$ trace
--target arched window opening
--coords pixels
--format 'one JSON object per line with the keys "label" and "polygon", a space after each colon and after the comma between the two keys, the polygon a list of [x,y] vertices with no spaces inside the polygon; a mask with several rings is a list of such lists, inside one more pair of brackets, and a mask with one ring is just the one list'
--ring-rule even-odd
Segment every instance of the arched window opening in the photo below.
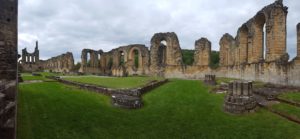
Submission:
{"label": "arched window opening", "polygon": [[134,66],[135,68],[139,68],[139,51],[138,50],[134,50],[133,53],[134,57],[133,55],[134,61]]}
{"label": "arched window opening", "polygon": [[256,15],[254,25],[255,32],[254,37],[254,45],[252,46],[255,46],[254,51],[255,57],[256,55],[256,60],[260,61],[266,58],[267,48],[267,40],[266,25],[266,21],[265,14],[263,13],[258,13],[260,14]]}
{"label": "arched window opening", "polygon": [[125,56],[123,55],[125,55],[123,51],[120,51],[119,53],[119,57],[120,61],[119,65],[122,66],[125,64],[125,59],[124,58]]}
{"label": "arched window opening", "polygon": [[113,59],[114,58],[110,57],[108,63],[108,69],[111,70],[113,65]]}
{"label": "arched window opening", "polygon": [[262,31],[263,35],[263,49],[262,47],[263,51],[262,49],[263,53],[263,59],[266,59],[267,46],[266,48],[267,44],[267,38],[266,40],[267,35],[266,30],[266,24],[264,24],[263,29],[263,33]]}
{"label": "arched window opening", "polygon": [[91,55],[88,51],[87,56],[86,60],[87,58],[87,67],[90,67],[91,65]]}
{"label": "arched window opening", "polygon": [[158,66],[164,66],[166,61],[166,54],[167,42],[164,40],[163,39],[160,43],[158,50]]}

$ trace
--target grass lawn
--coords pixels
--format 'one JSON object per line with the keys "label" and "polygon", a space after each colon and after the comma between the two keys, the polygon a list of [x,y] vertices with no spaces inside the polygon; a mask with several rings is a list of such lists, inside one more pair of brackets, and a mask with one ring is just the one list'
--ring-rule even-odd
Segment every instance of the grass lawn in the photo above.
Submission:
{"label": "grass lawn", "polygon": [[55,82],[50,82],[27,84],[21,84],[19,87],[19,94],[18,123],[17,134],[19,139],[54,139],[58,138],[65,139],[86,139],[109,138],[208,138],[234,138],[239,139],[262,138],[279,139],[283,138],[294,139],[300,138],[300,125],[296,124],[271,113],[263,109],[259,109],[256,113],[240,116],[224,113],[222,109],[224,94],[209,94],[206,87],[199,81],[179,80],[170,80],[172,81],[146,94],[143,98],[145,105],[142,109],[134,110],[129,110],[113,107],[110,103],[110,97],[78,89]]}
{"label": "grass lawn", "polygon": [[50,79],[45,78],[45,76],[56,75],[60,75],[60,74],[45,72],[36,72],[38,73],[42,75],[43,76],[32,76],[32,74],[30,73],[22,73],[21,76],[25,82],[26,81],[39,80],[46,81]]}
{"label": "grass lawn", "polygon": [[296,93],[285,93],[280,95],[279,98],[292,101],[300,103],[300,93],[298,92]]}
{"label": "grass lawn", "polygon": [[74,77],[64,77],[65,80],[67,80],[84,83],[97,85],[106,87],[115,88],[134,88],[139,87],[148,83],[154,80],[161,80],[164,78],[154,77],[120,77],[122,78],[116,77],[109,77],[91,76],[78,76]]}
{"label": "grass lawn", "polygon": [[277,111],[285,113],[289,115],[297,118],[300,119],[300,108],[298,107],[283,103],[278,104],[274,105],[273,104],[272,109],[273,109]]}

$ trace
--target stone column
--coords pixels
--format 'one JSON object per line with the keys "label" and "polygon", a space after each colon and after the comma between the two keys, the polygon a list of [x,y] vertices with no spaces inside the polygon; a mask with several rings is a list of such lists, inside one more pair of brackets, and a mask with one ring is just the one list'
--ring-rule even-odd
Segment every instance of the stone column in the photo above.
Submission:
{"label": "stone column", "polygon": [[298,23],[297,28],[297,57],[300,58],[300,23]]}
{"label": "stone column", "polygon": [[228,112],[236,114],[240,114],[245,113],[252,112],[255,110],[256,106],[256,101],[253,96],[252,83],[253,82],[236,81],[229,83],[229,85],[228,92],[225,98],[225,102],[224,107],[225,111]]}

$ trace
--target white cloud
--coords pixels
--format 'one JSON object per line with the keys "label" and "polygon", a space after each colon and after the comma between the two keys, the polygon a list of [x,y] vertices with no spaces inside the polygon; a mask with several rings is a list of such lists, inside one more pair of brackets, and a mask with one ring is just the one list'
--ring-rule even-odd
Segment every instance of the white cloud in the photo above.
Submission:
{"label": "white cloud", "polygon": [[[73,52],[75,59],[80,60],[81,50],[85,48],[100,49],[107,51],[122,45],[141,43],[149,46],[152,35],[158,32],[176,32],[180,41],[181,47],[187,49],[194,49],[194,41],[202,37],[206,37],[212,41],[213,49],[218,51],[219,47],[219,41],[223,34],[229,33],[235,36],[238,27],[256,14],[256,12],[275,0],[253,0],[249,1],[233,0],[168,0],[115,0],[111,1],[105,0],[72,0],[72,2],[65,0],[20,0],[19,9],[19,50],[27,46],[29,51],[34,49],[34,40],[39,40],[40,44],[40,52],[42,58],[49,58],[69,51]],[[300,13],[300,2],[295,0],[289,0],[284,3],[289,7],[288,22],[288,52],[295,57],[296,43],[296,25],[300,20],[298,13]]]}

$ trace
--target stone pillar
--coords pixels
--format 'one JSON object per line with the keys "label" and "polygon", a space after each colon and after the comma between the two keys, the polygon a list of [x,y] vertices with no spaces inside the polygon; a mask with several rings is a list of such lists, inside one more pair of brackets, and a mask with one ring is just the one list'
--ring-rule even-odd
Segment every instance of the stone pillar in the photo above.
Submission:
{"label": "stone pillar", "polygon": [[225,98],[224,110],[227,112],[235,114],[240,114],[252,112],[255,110],[256,106],[256,101],[253,96],[252,82],[238,81],[234,81],[229,83],[229,87],[228,92]]}
{"label": "stone pillar", "polygon": [[286,38],[287,30],[286,25],[287,13],[287,8],[282,5],[282,3],[278,2],[274,2],[275,6],[273,7],[271,7],[270,11],[269,16],[266,23],[266,33],[267,38],[266,43],[267,43],[266,50],[266,62],[278,60],[279,59],[284,55],[286,54]]}
{"label": "stone pillar", "polygon": [[195,43],[195,48],[194,61],[194,65],[199,66],[209,66],[210,62],[211,50],[211,43],[208,39],[204,38],[202,38],[198,40]]}
{"label": "stone pillar", "polygon": [[297,28],[297,58],[300,58],[300,23],[298,23]]}
{"label": "stone pillar", "polygon": [[208,85],[216,85],[217,84],[216,80],[216,76],[214,75],[205,75],[205,78],[204,83]]}

